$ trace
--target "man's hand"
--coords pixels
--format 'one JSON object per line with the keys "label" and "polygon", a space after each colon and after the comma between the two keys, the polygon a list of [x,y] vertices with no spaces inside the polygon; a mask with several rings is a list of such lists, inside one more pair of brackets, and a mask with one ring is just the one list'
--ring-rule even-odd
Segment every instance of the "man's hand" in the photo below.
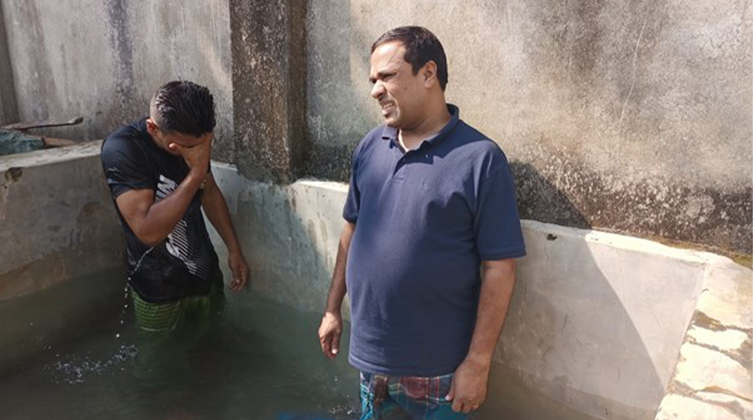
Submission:
{"label": "man's hand", "polygon": [[213,137],[213,134],[208,134],[200,143],[190,147],[182,146],[176,143],[171,143],[167,146],[170,150],[179,153],[183,157],[188,167],[193,171],[201,171],[201,173],[205,173],[209,167],[211,156],[211,149]]}
{"label": "man's hand", "polygon": [[342,321],[340,313],[326,312],[322,319],[318,332],[321,348],[324,355],[333,360],[337,355],[339,351],[339,347],[342,330]]}
{"label": "man's hand", "polygon": [[452,401],[452,409],[456,412],[468,413],[477,409],[485,401],[490,365],[480,363],[467,359],[456,369],[449,393],[446,398],[448,401]]}
{"label": "man's hand", "polygon": [[230,289],[235,292],[242,290],[247,284],[250,278],[249,274],[250,272],[247,262],[241,252],[231,252],[228,256],[228,265],[233,275],[233,279],[230,283]]}

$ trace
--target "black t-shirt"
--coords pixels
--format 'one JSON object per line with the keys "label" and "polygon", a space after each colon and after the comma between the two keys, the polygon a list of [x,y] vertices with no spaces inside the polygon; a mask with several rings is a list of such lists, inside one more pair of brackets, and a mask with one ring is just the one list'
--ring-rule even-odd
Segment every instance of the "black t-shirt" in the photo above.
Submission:
{"label": "black t-shirt", "polygon": [[[146,245],[139,240],[118,211],[125,234],[129,269],[129,283],[144,300],[157,303],[174,300],[191,295],[204,295],[209,293],[211,282],[218,270],[218,259],[208,235],[201,211],[201,200],[202,190],[198,190],[181,219],[164,241],[152,247]],[[188,174],[189,169],[182,157],[173,155],[158,147],[148,133],[145,118],[140,121],[120,128],[109,135],[102,144],[101,157],[104,172],[114,200],[124,192],[134,189],[151,189],[155,191],[155,203],[172,193]]]}

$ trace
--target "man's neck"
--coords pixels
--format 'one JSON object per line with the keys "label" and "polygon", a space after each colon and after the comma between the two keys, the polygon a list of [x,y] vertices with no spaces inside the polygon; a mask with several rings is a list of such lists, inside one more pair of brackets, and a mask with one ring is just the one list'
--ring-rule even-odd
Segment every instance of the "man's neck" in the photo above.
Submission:
{"label": "man's neck", "polygon": [[406,151],[416,149],[422,141],[436,134],[450,121],[452,117],[445,103],[441,103],[441,108],[429,113],[425,119],[414,129],[400,129],[398,132],[398,139],[401,145]]}

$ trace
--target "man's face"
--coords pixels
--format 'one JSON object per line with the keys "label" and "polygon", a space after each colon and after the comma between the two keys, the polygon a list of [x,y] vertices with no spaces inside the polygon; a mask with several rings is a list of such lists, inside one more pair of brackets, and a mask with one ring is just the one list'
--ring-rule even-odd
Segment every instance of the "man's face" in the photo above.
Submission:
{"label": "man's face", "polygon": [[147,127],[150,134],[161,147],[169,153],[178,156],[179,152],[172,150],[168,147],[171,143],[174,143],[185,148],[190,148],[198,145],[207,140],[208,138],[213,136],[213,133],[207,133],[198,137],[196,137],[178,132],[167,132],[161,129],[149,118],[147,121]]}
{"label": "man's face", "polygon": [[405,48],[401,42],[393,41],[381,45],[375,49],[371,56],[370,82],[374,85],[370,95],[379,102],[382,114],[387,125],[400,129],[409,129],[414,127],[421,118],[422,102],[424,92],[421,71],[414,75],[411,64],[404,60]]}

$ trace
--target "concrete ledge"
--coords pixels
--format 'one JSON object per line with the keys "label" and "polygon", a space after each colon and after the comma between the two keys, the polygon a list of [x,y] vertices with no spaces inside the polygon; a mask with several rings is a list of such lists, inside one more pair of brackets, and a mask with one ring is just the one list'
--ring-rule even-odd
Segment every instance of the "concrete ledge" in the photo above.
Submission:
{"label": "concrete ledge", "polygon": [[[699,296],[716,283],[709,280],[710,276],[726,277],[719,269],[719,261],[732,262],[712,254],[672,248],[647,240],[600,232],[575,229],[524,220],[523,227],[529,255],[519,261],[518,280],[506,326],[495,355],[498,370],[511,380],[521,381],[528,388],[590,416],[607,419],[653,419],[672,377],[686,330],[699,305]],[[342,224],[341,211],[347,192],[347,184],[302,179],[286,187],[249,181],[239,176],[232,165],[214,164],[214,174],[229,203],[243,247],[251,260],[254,288],[280,302],[304,310],[320,312],[324,305]],[[739,343],[739,334],[728,339]],[[225,249],[217,240],[218,253]]]}
{"label": "concrete ledge", "polygon": [[0,157],[0,225],[0,242],[13,245],[4,247],[0,265],[0,301],[17,297],[43,289],[66,279],[84,275],[123,262],[122,234],[102,172],[99,157],[100,142],[91,142],[82,145]]}
{"label": "concrete ledge", "polygon": [[103,320],[102,314],[119,310],[113,299],[121,296],[125,279],[112,273],[124,274],[124,248],[121,229],[102,172],[99,156],[100,141],[80,145],[0,157],[0,243],[4,243],[0,259],[0,335],[2,342],[0,369],[32,355],[58,339],[75,337],[83,333],[82,324],[88,319]]}

